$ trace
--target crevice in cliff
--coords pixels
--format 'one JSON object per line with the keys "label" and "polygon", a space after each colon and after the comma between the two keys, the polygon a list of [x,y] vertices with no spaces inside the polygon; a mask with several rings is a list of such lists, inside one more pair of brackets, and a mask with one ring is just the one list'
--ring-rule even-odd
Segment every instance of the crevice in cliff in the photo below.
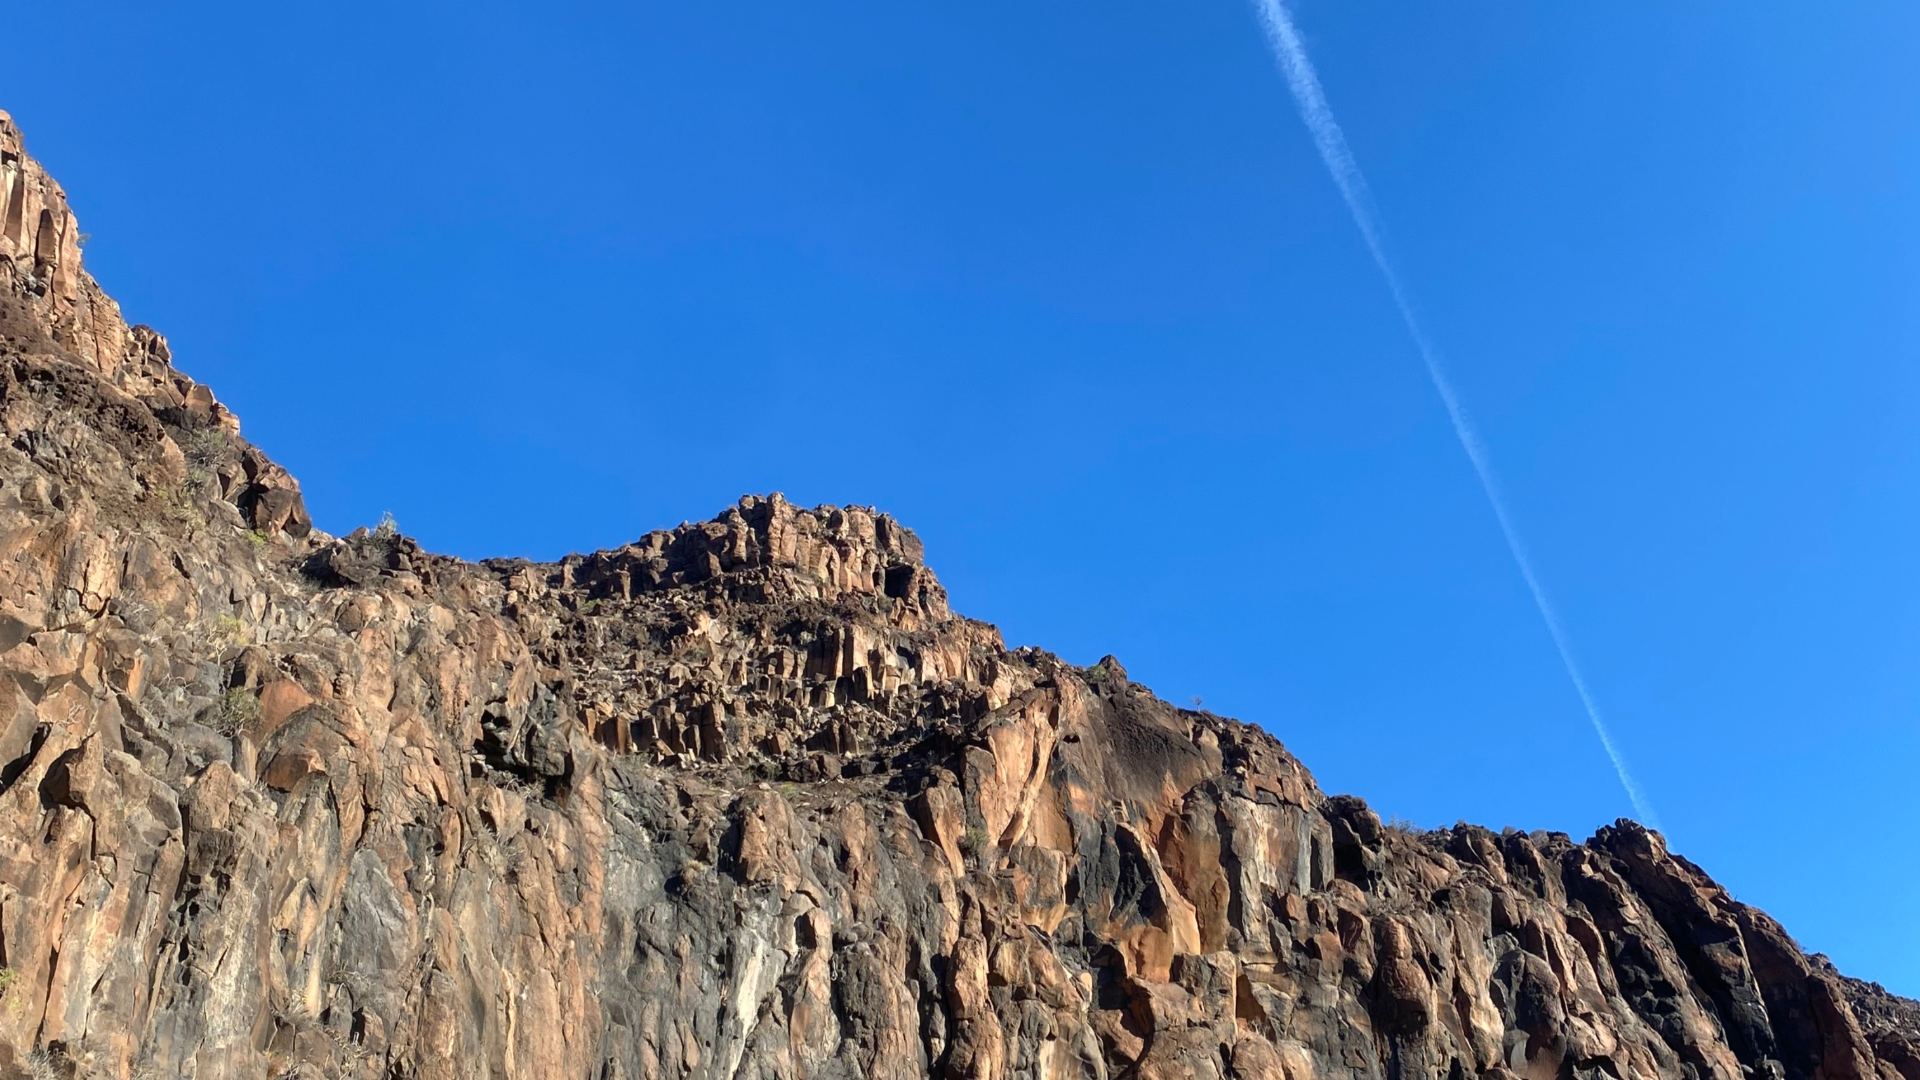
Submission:
{"label": "crevice in cliff", "polygon": [[46,740],[51,730],[51,725],[39,724],[34,726],[28,745],[23,752],[0,768],[0,796],[8,792],[32,764]]}

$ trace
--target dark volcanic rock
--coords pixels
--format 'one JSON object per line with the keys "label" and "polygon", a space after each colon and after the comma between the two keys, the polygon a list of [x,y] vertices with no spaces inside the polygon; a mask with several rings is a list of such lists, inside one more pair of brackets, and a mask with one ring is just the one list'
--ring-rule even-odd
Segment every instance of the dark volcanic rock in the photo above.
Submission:
{"label": "dark volcanic rock", "polygon": [[1624,821],[1589,840],[1464,827],[1420,835],[1383,824],[1358,798],[1325,796],[1280,744],[1256,728],[1162,703],[1110,659],[1082,670],[1036,650],[1006,650],[993,627],[953,615],[914,535],[883,514],[749,497],[717,518],[556,565],[437,557],[388,527],[335,540],[312,527],[293,479],[240,437],[239,422],[83,274],[72,214],[0,114],[0,965],[0,1076],[148,1077],[1013,1078],[1920,1080],[1918,1006],[1839,975],[1642,828]]}

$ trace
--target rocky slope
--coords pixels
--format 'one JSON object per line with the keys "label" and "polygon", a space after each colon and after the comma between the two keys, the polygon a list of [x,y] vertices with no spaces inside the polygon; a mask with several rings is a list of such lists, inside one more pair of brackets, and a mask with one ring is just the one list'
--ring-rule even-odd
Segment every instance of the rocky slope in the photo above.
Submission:
{"label": "rocky slope", "polygon": [[1254,727],[1159,702],[1111,660],[1080,669],[952,613],[914,535],[883,514],[749,497],[717,518],[556,565],[437,557],[387,529],[334,538],[313,529],[294,479],[241,437],[238,422],[81,271],[78,230],[63,198],[0,113],[0,932],[0,1076],[501,1078],[1400,1078],[1920,1080],[1917,1006],[1842,977],[1642,828],[1624,821],[1588,840],[1461,827],[1422,835],[1387,827],[1356,798],[1326,796],[1281,745]]}

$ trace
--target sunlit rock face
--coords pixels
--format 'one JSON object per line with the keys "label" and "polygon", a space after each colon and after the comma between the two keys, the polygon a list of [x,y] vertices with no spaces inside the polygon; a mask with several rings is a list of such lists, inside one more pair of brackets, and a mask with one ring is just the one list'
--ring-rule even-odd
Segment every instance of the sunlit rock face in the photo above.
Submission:
{"label": "sunlit rock face", "polygon": [[147,327],[129,327],[80,265],[79,235],[66,200],[0,120],[0,1076],[259,1078],[1023,1078],[1920,1080],[1916,1005],[1842,977],[1640,827],[1624,821],[1580,845],[1561,834],[1388,828],[1358,799],[1326,796],[1279,743],[1255,727],[1162,703],[1111,660],[1080,669],[952,613],[914,535],[884,513],[748,497],[715,518],[557,564],[436,557],[390,529],[333,538],[312,527],[294,479],[241,437],[239,423]]}

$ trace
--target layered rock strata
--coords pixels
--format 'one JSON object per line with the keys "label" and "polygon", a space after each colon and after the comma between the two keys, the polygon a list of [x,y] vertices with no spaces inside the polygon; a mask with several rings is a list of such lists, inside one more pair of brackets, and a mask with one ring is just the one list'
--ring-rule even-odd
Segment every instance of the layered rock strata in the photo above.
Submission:
{"label": "layered rock strata", "polygon": [[914,535],[884,514],[750,497],[715,519],[558,564],[437,557],[388,528],[334,538],[312,527],[294,479],[241,437],[238,422],[147,327],[130,327],[82,268],[73,213],[0,116],[0,1076],[506,1078],[1016,1078],[1920,1080],[1915,1004],[1844,978],[1639,826],[1624,821],[1579,844],[1563,834],[1388,828],[1357,798],[1326,795],[1277,741],[1255,727],[1162,703],[1110,660],[1081,669],[952,613]]}

